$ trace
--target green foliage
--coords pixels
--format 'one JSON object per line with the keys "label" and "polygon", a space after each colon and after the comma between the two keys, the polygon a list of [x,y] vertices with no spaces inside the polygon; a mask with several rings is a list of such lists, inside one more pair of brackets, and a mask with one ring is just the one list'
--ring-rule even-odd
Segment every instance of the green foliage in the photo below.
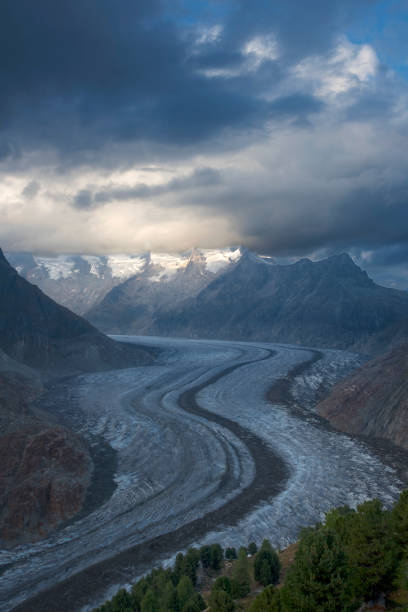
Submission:
{"label": "green foliage", "polygon": [[376,499],[361,504],[350,522],[345,539],[352,579],[353,588],[356,596],[366,599],[373,599],[381,592],[389,590],[398,562],[398,549],[393,537],[391,516],[389,512],[383,511],[381,502]]}
{"label": "green foliage", "polygon": [[255,579],[265,586],[272,584],[276,584],[279,580],[280,570],[281,568],[279,558],[275,550],[271,546],[269,541],[265,539],[259,551],[256,556],[254,564],[254,575]]}
{"label": "green foliage", "polygon": [[336,612],[340,610],[344,612],[356,609],[352,602],[352,596],[349,581],[349,572],[346,554],[339,535],[332,529],[323,528],[316,530],[304,530],[299,545],[293,565],[288,570],[283,588],[281,590],[281,602],[283,612]]}
{"label": "green foliage", "polygon": [[250,591],[250,582],[249,567],[246,549],[243,546],[239,551],[237,560],[234,565],[233,572],[233,579],[235,584],[233,584],[233,598],[241,598],[246,596]]}
{"label": "green foliage", "polygon": [[141,603],[141,612],[160,612],[159,602],[153,591],[149,589],[146,593]]}
{"label": "green foliage", "polygon": [[228,547],[225,552],[225,558],[229,560],[233,560],[237,558],[237,553],[235,548],[233,547]]}
{"label": "green foliage", "polygon": [[408,590],[408,559],[403,557],[399,562],[395,575],[394,582],[394,586],[393,584],[395,590],[401,589],[405,591]]}
{"label": "green foliage", "polygon": [[230,595],[224,591],[220,590],[216,590],[211,593],[209,600],[209,608],[210,612],[233,612],[235,609],[235,605]]}
{"label": "green foliage", "polygon": [[281,612],[280,597],[280,593],[273,585],[269,585],[256,597],[249,610],[249,612]]}
{"label": "green foliage", "polygon": [[348,532],[350,524],[353,519],[355,515],[355,511],[347,506],[344,506],[333,509],[326,514],[325,526],[329,528],[334,530],[340,537],[344,542],[347,537]]}
{"label": "green foliage", "polygon": [[207,606],[203,598],[200,593],[197,592],[196,591],[192,597],[192,600],[196,603],[200,610],[201,611],[206,609],[208,607]]}
{"label": "green foliage", "polygon": [[203,568],[209,568],[211,565],[211,547],[207,545],[205,545],[200,548],[199,554],[200,552],[200,560],[202,564]]}
{"label": "green foliage", "polygon": [[178,600],[180,608],[182,608],[192,596],[194,591],[193,586],[191,579],[187,576],[182,576],[178,584],[177,589]]}
{"label": "green foliage", "polygon": [[221,569],[224,555],[223,554],[223,550],[219,544],[214,544],[210,546],[204,546],[200,548],[199,554],[199,558],[201,561],[203,567],[207,569],[210,568],[217,570]]}
{"label": "green foliage", "polygon": [[391,517],[396,541],[400,548],[400,554],[407,552],[408,544],[408,490],[404,490],[401,494],[398,501],[394,506]]}
{"label": "green foliage", "polygon": [[215,570],[217,570],[221,569],[224,556],[223,551],[220,545],[218,544],[214,544],[210,546],[211,550],[211,568]]}
{"label": "green foliage", "polygon": [[252,555],[254,555],[257,553],[258,549],[258,548],[255,542],[251,542],[248,547],[248,553]]}
{"label": "green foliage", "polygon": [[172,582],[168,581],[165,586],[162,598],[163,607],[166,612],[179,612],[179,607],[178,600],[177,591]]}
{"label": "green foliage", "polygon": [[111,599],[111,608],[112,612],[126,612],[134,610],[132,604],[132,599],[129,593],[124,589],[120,589],[115,596]]}
{"label": "green foliage", "polygon": [[219,576],[215,581],[212,586],[212,590],[222,590],[226,592],[231,595],[232,589],[231,581],[229,577],[225,576]]}
{"label": "green foliage", "polygon": [[197,570],[200,560],[200,552],[194,548],[190,548],[184,558],[182,569],[182,575],[188,575],[194,586],[196,583],[196,576]]}
{"label": "green foliage", "polygon": [[148,581],[144,578],[141,578],[136,584],[132,586],[131,593],[133,601],[137,606],[137,608],[140,608],[143,599],[149,587]]}
{"label": "green foliage", "polygon": [[176,559],[173,571],[172,577],[174,585],[177,586],[178,583],[180,579],[183,574],[184,564],[184,556],[182,553],[178,553],[176,557]]}
{"label": "green foliage", "polygon": [[264,586],[270,585],[274,582],[270,563],[265,559],[262,562],[260,570],[260,583]]}
{"label": "green foliage", "polygon": [[[356,610],[364,600],[372,599],[381,592],[389,592],[395,589],[408,590],[408,491],[404,491],[391,512],[384,510],[377,499],[360,505],[356,512],[345,506],[331,511],[326,515],[325,524],[303,530],[294,562],[287,572],[282,590],[278,590],[271,586],[279,580],[280,566],[279,558],[268,540],[264,541],[254,560],[254,577],[266,587],[251,604],[250,612],[350,612]],[[130,593],[122,589],[110,600],[93,612],[197,612],[205,609],[206,605],[200,594],[193,590],[200,561],[205,568],[220,569],[224,560],[221,545],[214,544],[199,549],[190,548],[186,554],[178,553],[173,569],[157,568],[134,585]],[[243,597],[250,592],[249,566],[246,549],[242,547],[233,568],[233,577],[219,576],[214,582],[209,603],[211,612],[230,612],[236,608],[233,600]],[[233,560],[237,556],[235,548],[226,548],[225,557]],[[247,548],[252,555],[256,545],[252,542]]]}
{"label": "green foliage", "polygon": [[207,607],[202,597],[199,593],[194,593],[190,599],[188,601],[183,607],[181,612],[200,612],[206,608]]}

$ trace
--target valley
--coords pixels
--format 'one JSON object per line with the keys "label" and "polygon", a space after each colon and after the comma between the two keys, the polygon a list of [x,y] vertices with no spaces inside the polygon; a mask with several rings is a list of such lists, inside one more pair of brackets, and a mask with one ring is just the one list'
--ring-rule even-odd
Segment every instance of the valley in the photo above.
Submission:
{"label": "valley", "polygon": [[[39,401],[43,409],[82,436],[94,451],[94,462],[104,457],[103,477],[98,480],[95,496],[99,503],[85,505],[86,511],[41,542],[0,550],[0,610],[87,610],[158,563],[169,561],[180,548],[216,541],[232,547],[269,537],[274,546],[283,547],[296,539],[301,526],[317,522],[330,507],[346,504],[353,506],[366,499],[378,497],[389,506],[404,486],[400,455],[367,445],[363,440],[332,430],[312,409],[323,392],[361,363],[355,354],[338,350],[313,350],[295,346],[254,342],[207,341],[127,336],[118,339],[137,344],[156,356],[154,363],[133,368],[72,376],[53,383]],[[103,447],[114,451],[103,456]]]}

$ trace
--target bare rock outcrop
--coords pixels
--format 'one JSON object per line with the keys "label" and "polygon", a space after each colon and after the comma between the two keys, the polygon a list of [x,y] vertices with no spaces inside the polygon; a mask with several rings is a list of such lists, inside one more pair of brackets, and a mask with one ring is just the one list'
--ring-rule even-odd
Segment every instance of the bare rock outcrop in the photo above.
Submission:
{"label": "bare rock outcrop", "polygon": [[1,545],[10,545],[38,539],[48,534],[63,522],[73,517],[81,510],[92,475],[93,464],[87,448],[81,438],[66,428],[54,424],[43,414],[31,408],[30,403],[40,391],[38,384],[17,372],[4,372],[0,373],[0,539]]}
{"label": "bare rock outcrop", "polygon": [[381,356],[367,363],[353,374],[335,386],[330,396],[317,406],[318,413],[329,421],[336,428],[352,434],[360,434],[387,439],[400,446],[408,449],[408,344],[404,343]]}

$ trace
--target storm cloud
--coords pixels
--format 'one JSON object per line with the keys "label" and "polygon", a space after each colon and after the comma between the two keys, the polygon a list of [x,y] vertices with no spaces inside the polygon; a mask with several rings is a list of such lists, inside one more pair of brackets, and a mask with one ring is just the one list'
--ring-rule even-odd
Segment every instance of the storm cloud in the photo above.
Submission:
{"label": "storm cloud", "polygon": [[223,246],[234,241],[271,255],[289,257],[347,250],[386,282],[404,284],[401,268],[406,252],[408,217],[408,163],[405,152],[408,133],[406,50],[401,24],[408,14],[401,2],[382,3],[374,0],[246,2],[237,0],[195,2],[82,0],[58,3],[53,0],[4,0],[0,7],[0,68],[2,91],[0,102],[0,239],[7,250],[85,252],[144,251],[151,248],[176,251],[196,246]]}

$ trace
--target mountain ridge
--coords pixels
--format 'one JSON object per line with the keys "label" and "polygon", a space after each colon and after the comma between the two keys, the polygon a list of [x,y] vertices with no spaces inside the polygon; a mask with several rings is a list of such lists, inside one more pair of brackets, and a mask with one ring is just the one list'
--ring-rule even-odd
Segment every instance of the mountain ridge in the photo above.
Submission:
{"label": "mountain ridge", "polygon": [[83,315],[103,299],[109,291],[138,274],[143,274],[146,269],[156,265],[158,276],[170,276],[193,261],[203,257],[208,271],[216,273],[231,262],[239,252],[239,247],[228,247],[224,249],[193,249],[180,254],[173,253],[147,252],[138,254],[86,255],[75,255],[41,256],[28,253],[8,253],[7,257],[20,274],[29,281],[37,285],[54,300],[80,315]]}
{"label": "mountain ridge", "polygon": [[[152,335],[271,341],[335,348],[345,348],[371,355],[408,338],[408,293],[378,285],[353,260],[348,253],[339,253],[318,261],[303,258],[293,263],[281,264],[241,246],[216,250],[194,249],[183,254],[148,253],[128,256],[83,256],[87,273],[81,272],[80,265],[65,258],[37,258],[41,264],[36,270],[40,277],[46,264],[55,278],[40,282],[45,292],[50,283],[62,299],[65,295],[70,303],[74,300],[72,287],[86,295],[81,307],[91,304],[84,314],[91,323],[106,333]],[[108,257],[112,258],[109,270],[105,265]],[[90,272],[92,266],[99,270],[98,275]],[[112,273],[118,281],[111,287]],[[69,265],[71,272],[63,267]]]}
{"label": "mountain ridge", "polygon": [[[182,304],[179,310],[173,309],[158,313],[153,331],[159,335],[177,335],[229,339],[274,341],[332,348],[344,348],[370,353],[373,338],[391,325],[408,318],[408,293],[376,285],[353,261],[349,255],[341,254],[316,262],[301,260],[293,264],[260,266],[259,261],[248,255],[244,256],[225,274],[214,280],[195,297]],[[386,333],[381,345],[385,346],[389,339]]]}
{"label": "mountain ridge", "polygon": [[147,361],[149,356],[136,348],[119,344],[107,337],[87,321],[62,306],[57,304],[37,287],[21,277],[9,263],[0,248],[0,348],[10,357],[31,367],[50,372],[72,372],[106,369],[116,366]]}

